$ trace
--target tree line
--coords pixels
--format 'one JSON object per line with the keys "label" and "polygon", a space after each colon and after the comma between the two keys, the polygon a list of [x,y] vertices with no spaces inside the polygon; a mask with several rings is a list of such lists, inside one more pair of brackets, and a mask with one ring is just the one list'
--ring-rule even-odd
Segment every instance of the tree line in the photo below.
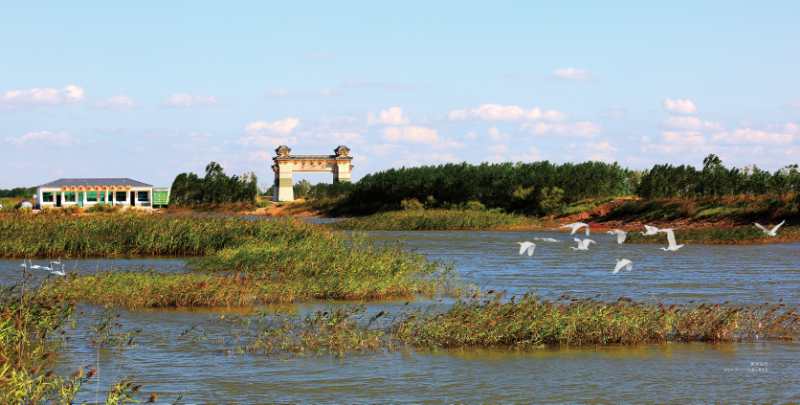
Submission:
{"label": "tree line", "polygon": [[18,197],[31,198],[36,192],[36,187],[17,187],[10,189],[0,189],[0,198],[20,198]]}
{"label": "tree line", "polygon": [[340,214],[365,214],[385,210],[400,209],[403,200],[416,199],[430,207],[444,207],[461,206],[472,201],[477,201],[489,208],[498,208],[511,212],[523,212],[533,214],[549,213],[567,203],[587,198],[632,194],[636,188],[637,173],[615,164],[595,162],[555,164],[547,161],[528,163],[485,163],[478,165],[465,163],[392,169],[368,175],[361,179],[335,209]]}
{"label": "tree line", "polygon": [[201,177],[194,173],[181,173],[174,180],[171,188],[170,205],[183,206],[214,205],[230,203],[246,203],[251,204],[255,203],[258,194],[257,179],[254,173],[249,173],[239,176],[235,175],[231,176],[226,175],[222,166],[215,162],[210,162],[205,168],[205,175]]}
{"label": "tree line", "polygon": [[680,197],[684,198],[705,197],[713,197],[733,195],[763,195],[767,194],[778,195],[785,195],[800,191],[800,171],[797,164],[787,166],[773,173],[753,166],[742,169],[734,167],[726,167],[718,156],[711,154],[704,159],[702,170],[688,165],[675,166],[667,164],[657,165],[645,172],[637,189],[637,194],[644,198],[665,198]]}
{"label": "tree line", "polygon": [[589,198],[607,198],[628,195],[637,195],[643,198],[684,198],[713,197],[744,194],[759,195],[769,194],[782,195],[800,192],[800,172],[797,165],[787,166],[773,173],[752,166],[744,169],[725,166],[719,157],[712,154],[705,158],[701,170],[691,166],[655,165],[650,170],[637,171],[624,168],[615,163],[590,162],[557,164],[546,161],[527,163],[486,163],[475,165],[466,163],[391,169],[368,175],[352,186],[333,211],[340,215],[358,215],[403,208],[403,200],[416,200],[428,207],[456,207],[477,201],[488,208],[498,208],[506,211],[540,215],[554,213],[568,204]]}

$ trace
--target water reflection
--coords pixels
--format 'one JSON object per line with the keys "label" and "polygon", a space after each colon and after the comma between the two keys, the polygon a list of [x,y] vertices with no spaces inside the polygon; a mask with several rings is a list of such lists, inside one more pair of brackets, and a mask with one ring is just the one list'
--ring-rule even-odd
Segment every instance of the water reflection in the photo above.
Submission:
{"label": "water reflection", "polygon": [[[398,351],[337,359],[326,357],[273,358],[259,355],[237,355],[226,349],[236,345],[236,331],[227,323],[214,321],[223,316],[252,316],[260,312],[302,315],[330,304],[321,302],[297,305],[242,309],[199,309],[122,311],[123,330],[142,329],[135,347],[99,353],[85,343],[101,309],[81,305],[76,328],[69,331],[59,369],[65,374],[84,364],[100,364],[100,392],[119,377],[132,376],[149,391],[168,399],[182,393],[186,402],[212,402],[411,403],[496,402],[549,403],[580,402],[611,403],[652,401],[681,403],[736,402],[769,402],[790,403],[800,401],[800,343],[702,344],[698,343],[589,348],[550,348],[526,352],[489,350]],[[520,293],[530,290],[552,299],[566,292],[574,295],[610,299],[623,296],[646,300],[757,303],[782,300],[795,306],[800,300],[800,244],[753,246],[688,246],[676,254],[663,252],[653,245],[616,245],[609,235],[592,236],[600,243],[588,252],[572,252],[567,241],[557,244],[540,243],[534,258],[518,257],[516,241],[532,239],[535,235],[570,240],[565,234],[540,232],[372,232],[373,238],[385,242],[398,241],[430,258],[452,262],[465,280],[485,288]],[[130,259],[122,260],[67,260],[67,271],[85,274],[103,270],[138,271],[145,269],[168,272],[186,271],[185,261],[178,259]],[[411,308],[424,308],[437,303],[396,301],[369,304],[370,314],[383,309],[393,315]],[[19,261],[0,261],[0,280],[7,285],[19,274]],[[628,257],[636,263],[633,273],[609,274],[617,257]],[[193,327],[202,327],[202,340],[184,332]],[[95,385],[90,384],[82,400],[94,400]]]}

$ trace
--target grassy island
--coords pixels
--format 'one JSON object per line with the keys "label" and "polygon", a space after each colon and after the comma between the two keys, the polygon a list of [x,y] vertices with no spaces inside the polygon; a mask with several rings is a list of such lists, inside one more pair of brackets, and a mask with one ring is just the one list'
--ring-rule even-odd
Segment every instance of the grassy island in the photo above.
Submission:
{"label": "grassy island", "polygon": [[43,286],[40,293],[50,299],[117,305],[131,308],[174,306],[226,306],[273,302],[291,302],[312,299],[377,299],[435,293],[446,270],[440,265],[426,261],[422,256],[405,252],[396,247],[378,247],[357,235],[349,236],[291,219],[269,221],[224,217],[175,217],[129,214],[101,214],[88,216],[48,215],[17,215],[0,217],[0,253],[5,258],[47,257],[58,258],[155,256],[189,256],[191,273],[167,274],[151,272],[129,273],[103,273],[54,279]]}
{"label": "grassy island", "polygon": [[332,226],[337,229],[368,230],[505,230],[529,228],[538,224],[534,219],[520,215],[509,214],[494,210],[440,209],[416,209],[414,210],[393,211],[378,213],[363,217],[350,218],[333,223]]}

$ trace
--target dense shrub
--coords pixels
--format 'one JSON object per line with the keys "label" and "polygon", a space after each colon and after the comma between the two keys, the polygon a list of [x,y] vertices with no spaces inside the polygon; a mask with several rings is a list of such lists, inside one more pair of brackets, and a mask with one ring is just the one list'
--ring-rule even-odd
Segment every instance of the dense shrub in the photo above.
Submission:
{"label": "dense shrub", "polygon": [[239,176],[230,176],[226,175],[222,166],[215,162],[210,162],[205,169],[205,176],[201,178],[194,173],[180,173],[173,182],[171,189],[170,201],[172,205],[181,206],[214,205],[218,204],[241,203],[254,204],[258,193],[256,174],[250,173]]}
{"label": "dense shrub", "polygon": [[[333,211],[337,214],[367,214],[379,211],[400,209],[402,200],[413,199],[424,202],[426,208],[448,207],[461,205],[471,201],[477,201],[489,208],[499,208],[508,211],[540,214],[561,203],[555,198],[559,194],[558,189],[563,190],[562,199],[566,203],[592,197],[614,196],[632,193],[636,185],[631,183],[632,172],[617,165],[599,162],[571,163],[558,165],[546,161],[530,163],[508,163],[471,165],[467,163],[392,169],[366,176],[353,186],[352,191]],[[543,196],[546,200],[544,207],[542,203]]]}
{"label": "dense shrub", "polygon": [[710,197],[747,194],[752,195],[762,195],[767,194],[782,195],[800,191],[800,172],[797,165],[790,165],[773,173],[768,172],[753,166],[743,169],[725,167],[719,157],[712,154],[705,158],[701,170],[686,165],[674,166],[668,164],[656,165],[643,175],[637,193],[642,198],[702,197]]}

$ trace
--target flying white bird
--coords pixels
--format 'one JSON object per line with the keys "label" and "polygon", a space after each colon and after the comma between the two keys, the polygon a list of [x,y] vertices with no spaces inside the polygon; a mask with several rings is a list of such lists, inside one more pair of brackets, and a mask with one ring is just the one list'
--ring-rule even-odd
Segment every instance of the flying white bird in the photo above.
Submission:
{"label": "flying white bird", "polygon": [[642,232],[642,235],[649,236],[655,235],[659,232],[659,228],[649,225],[644,225],[646,232]]}
{"label": "flying white bird", "polygon": [[559,228],[570,228],[571,230],[570,234],[573,235],[581,228],[585,228],[585,235],[588,236],[590,235],[590,229],[588,224],[587,223],[579,222],[563,225]]}
{"label": "flying white bird", "polygon": [[553,238],[545,237],[534,237],[533,239],[537,241],[539,241],[555,243],[559,242],[559,240]]}
{"label": "flying white bird", "polygon": [[528,241],[523,241],[525,242],[516,242],[520,245],[519,254],[519,255],[523,255],[527,252],[528,257],[533,256],[536,246],[536,244],[532,242]]}
{"label": "flying white bird", "polygon": [[618,259],[615,267],[612,273],[613,274],[617,274],[621,269],[625,268],[627,272],[628,271],[631,271],[633,267],[633,262],[628,259],[624,258],[622,259]]}
{"label": "flying white bird", "polygon": [[627,232],[624,231],[619,229],[614,229],[607,232],[607,233],[612,235],[616,235],[618,245],[619,244],[623,244],[625,241],[627,236]]}
{"label": "flying white bird", "polygon": [[769,229],[758,223],[754,223],[754,225],[767,235],[773,237],[777,236],[777,232],[780,228],[780,227],[784,225],[785,221],[785,220],[780,223],[774,226],[773,228]]}
{"label": "flying white bird", "polygon": [[678,245],[676,241],[675,235],[673,229],[660,229],[659,232],[667,234],[668,243],[667,247],[660,248],[665,251],[676,251],[683,247],[685,244]]}
{"label": "flying white bird", "polygon": [[593,240],[587,238],[585,239],[574,238],[574,241],[577,242],[577,247],[571,247],[572,250],[579,250],[584,251],[589,250],[589,245],[594,243],[596,244],[597,243]]}

